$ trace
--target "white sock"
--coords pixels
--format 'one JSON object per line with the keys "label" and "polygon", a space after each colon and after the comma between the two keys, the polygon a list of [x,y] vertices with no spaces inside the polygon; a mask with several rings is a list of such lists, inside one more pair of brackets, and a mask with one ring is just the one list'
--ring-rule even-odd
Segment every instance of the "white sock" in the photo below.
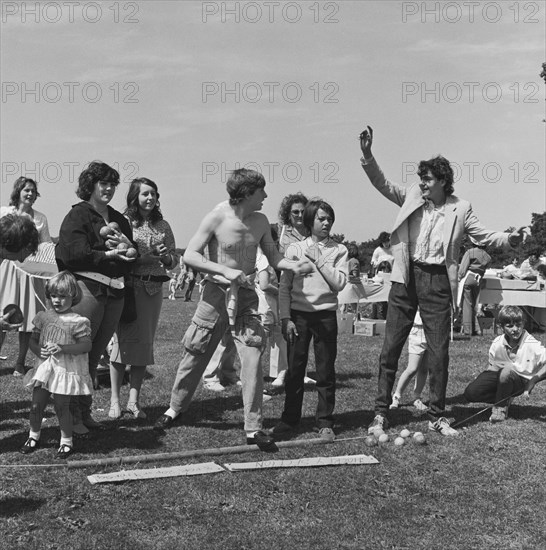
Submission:
{"label": "white sock", "polygon": [[29,438],[32,438],[38,441],[40,440],[40,436],[41,432],[40,431],[36,432],[35,432],[31,430],[29,432]]}
{"label": "white sock", "polygon": [[61,437],[60,442],[60,446],[65,445],[69,445],[67,446],[73,447],[73,438],[71,437],[67,438],[63,437]]}
{"label": "white sock", "polygon": [[173,409],[169,407],[169,409],[164,413],[167,417],[168,416],[174,420],[178,415],[179,413]]}

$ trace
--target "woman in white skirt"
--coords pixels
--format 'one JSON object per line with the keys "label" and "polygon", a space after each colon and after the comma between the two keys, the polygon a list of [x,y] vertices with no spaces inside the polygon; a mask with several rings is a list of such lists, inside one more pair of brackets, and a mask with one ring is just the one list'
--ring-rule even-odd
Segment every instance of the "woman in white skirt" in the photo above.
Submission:
{"label": "woman in white skirt", "polygon": [[[18,357],[13,371],[14,376],[21,376],[25,374],[25,362],[33,329],[32,321],[38,312],[45,310],[45,281],[38,278],[31,278],[14,263],[5,261],[0,268],[0,292],[2,305],[16,303],[21,308],[24,318],[23,324],[19,329],[19,346]],[[0,208],[0,217],[10,214],[26,215],[32,219],[38,231],[39,237],[39,243],[51,242],[46,215],[32,208],[39,195],[36,181],[25,177],[19,177],[14,183],[8,206]]]}

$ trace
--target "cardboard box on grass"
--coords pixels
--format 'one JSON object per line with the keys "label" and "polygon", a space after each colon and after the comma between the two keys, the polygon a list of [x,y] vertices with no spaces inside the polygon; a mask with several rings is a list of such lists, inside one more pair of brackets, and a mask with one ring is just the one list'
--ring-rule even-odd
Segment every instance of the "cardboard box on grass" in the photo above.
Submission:
{"label": "cardboard box on grass", "polygon": [[354,334],[364,336],[384,336],[385,332],[386,324],[386,320],[366,319],[355,320],[354,327]]}
{"label": "cardboard box on grass", "polygon": [[338,333],[341,334],[345,333],[346,334],[353,334],[353,327],[355,320],[356,316],[352,313],[338,313],[337,317],[338,327]]}
{"label": "cardboard box on grass", "polygon": [[375,329],[376,323],[372,320],[358,320],[354,322],[354,334],[364,336],[375,336]]}

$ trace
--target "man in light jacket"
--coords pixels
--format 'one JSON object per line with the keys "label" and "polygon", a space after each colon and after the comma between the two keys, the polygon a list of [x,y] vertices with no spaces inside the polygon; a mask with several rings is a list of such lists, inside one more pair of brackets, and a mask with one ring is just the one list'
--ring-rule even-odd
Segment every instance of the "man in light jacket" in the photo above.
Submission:
{"label": "man in light jacket", "polygon": [[418,172],[421,182],[406,188],[388,181],[372,155],[373,130],[368,126],[360,135],[363,168],[375,189],[400,207],[391,235],[392,254],[394,258],[384,343],[380,358],[378,390],[375,406],[375,417],[368,429],[369,434],[388,427],[387,415],[392,399],[391,395],[402,349],[412,326],[416,311],[419,306],[429,351],[428,361],[430,389],[429,429],[445,435],[458,435],[444,416],[446,391],[448,378],[450,321],[452,304],[456,303],[458,280],[458,253],[465,233],[478,242],[493,246],[515,246],[523,240],[523,227],[511,234],[486,230],[474,214],[470,203],[453,195],[453,171],[448,160],[440,156],[427,161],[420,161]]}

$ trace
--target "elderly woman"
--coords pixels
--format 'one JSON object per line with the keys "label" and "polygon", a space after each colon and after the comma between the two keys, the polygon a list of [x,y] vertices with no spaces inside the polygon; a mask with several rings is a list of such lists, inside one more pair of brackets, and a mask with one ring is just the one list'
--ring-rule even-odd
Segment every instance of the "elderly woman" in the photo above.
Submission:
{"label": "elderly woman", "polygon": [[[25,372],[25,362],[32,331],[32,320],[38,312],[45,310],[45,288],[44,281],[38,278],[31,280],[22,271],[6,261],[0,268],[0,294],[2,298],[1,303],[15,303],[21,308],[25,320],[19,329],[19,350],[14,371],[14,376],[22,376]],[[46,215],[32,208],[39,195],[36,181],[25,177],[19,177],[14,184],[10,199],[9,206],[0,208],[0,217],[10,214],[16,214],[29,217],[35,224],[39,237],[39,243],[51,241]]]}
{"label": "elderly woman", "polygon": [[[104,350],[115,331],[123,310],[125,287],[124,277],[128,274],[131,268],[132,232],[130,224],[122,214],[109,206],[119,182],[119,173],[104,162],[94,161],[89,164],[80,175],[76,194],[82,201],[73,206],[62,222],[56,252],[56,260],[60,270],[68,270],[75,275],[83,294],[81,302],[73,308],[75,312],[88,318],[91,323],[92,348],[89,354],[89,367],[91,378],[95,381],[97,365]],[[91,415],[92,396],[76,396],[71,403],[74,420],[74,432],[80,435],[87,432],[89,428],[102,428],[101,424],[95,421]]]}
{"label": "elderly woman", "polygon": [[111,354],[111,403],[109,418],[116,419],[122,415],[120,404],[120,392],[126,365],[131,365],[130,388],[127,409],[135,419],[143,419],[147,416],[141,409],[139,403],[140,390],[147,366],[154,363],[153,345],[163,300],[162,284],[170,279],[165,269],[173,269],[178,263],[174,236],[170,226],[163,218],[159,205],[159,193],[156,183],[146,178],[133,179],[127,195],[127,206],[125,214],[132,226],[134,240],[138,247],[140,256],[133,265],[133,270],[130,277],[135,299],[136,317],[132,322],[120,322]]}

